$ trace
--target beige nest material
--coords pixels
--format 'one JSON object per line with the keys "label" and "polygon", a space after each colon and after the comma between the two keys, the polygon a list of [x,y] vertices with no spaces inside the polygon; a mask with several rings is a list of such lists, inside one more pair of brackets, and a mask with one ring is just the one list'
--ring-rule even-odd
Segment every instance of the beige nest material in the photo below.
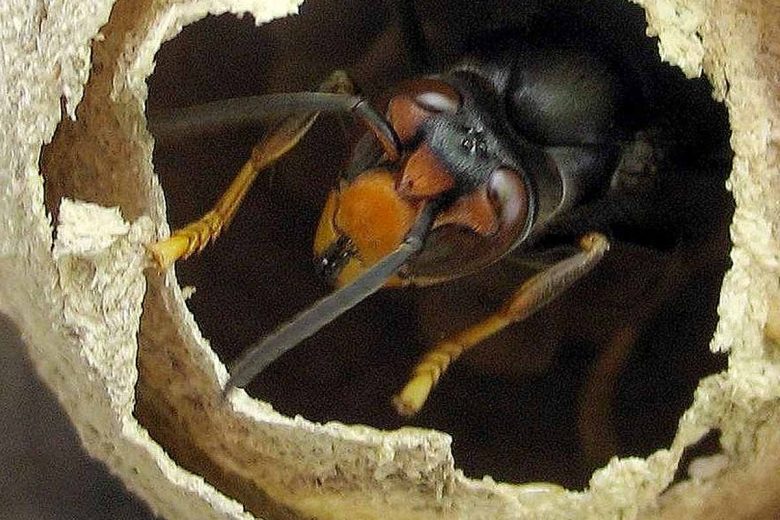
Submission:
{"label": "beige nest material", "polygon": [[[212,13],[252,14],[259,24],[295,11],[297,2],[280,0],[80,1],[6,0],[0,10],[2,132],[0,136],[0,309],[20,326],[39,374],[59,397],[91,455],[101,460],[157,513],[165,518],[397,518],[764,518],[780,509],[780,52],[780,7],[771,0],[644,0],[650,32],[659,36],[661,58],[678,66],[690,77],[705,73],[728,109],[735,157],[728,185],[737,203],[731,229],[733,265],[724,279],[713,349],[730,353],[728,370],[703,379],[671,445],[645,458],[616,458],[594,473],[586,492],[570,492],[551,485],[518,486],[465,478],[455,467],[447,434],[408,428],[393,432],[285,417],[239,391],[226,403],[219,394],[228,374],[200,334],[173,274],[145,277],[145,245],[166,230],[163,194],[152,168],[152,139],[145,122],[146,78],[153,72],[155,52],[186,25]],[[721,431],[722,453],[692,466],[692,478],[668,490],[683,450],[715,427]],[[137,399],[145,414],[159,418],[167,453],[133,416]],[[41,151],[58,132],[42,163]]]}

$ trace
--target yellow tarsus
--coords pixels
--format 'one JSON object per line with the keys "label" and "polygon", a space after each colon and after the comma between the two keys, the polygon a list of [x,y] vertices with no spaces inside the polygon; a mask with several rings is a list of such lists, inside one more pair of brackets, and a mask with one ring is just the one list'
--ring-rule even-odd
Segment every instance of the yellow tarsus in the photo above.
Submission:
{"label": "yellow tarsus", "polygon": [[[275,128],[269,132],[253,147],[250,159],[246,162],[230,185],[211,210],[198,220],[176,231],[167,239],[148,245],[147,249],[158,270],[164,271],[179,259],[186,258],[196,251],[200,252],[230,224],[250,187],[258,174],[293,148],[310,129],[319,114],[315,113],[293,115],[285,119]],[[350,81],[343,71],[336,71],[319,87],[322,92],[349,93],[354,90]]]}
{"label": "yellow tarsus", "polygon": [[407,416],[413,415],[421,409],[437,382],[447,369],[462,353],[514,322],[524,319],[568,287],[595,266],[609,247],[609,243],[605,236],[594,231],[584,236],[580,242],[581,251],[573,256],[558,263],[524,282],[507,301],[501,310],[451,338],[435,345],[421,360],[415,368],[409,381],[399,394],[393,398],[393,404],[400,415]]}
{"label": "yellow tarsus", "polygon": [[246,193],[260,170],[254,167],[253,161],[249,160],[242,168],[239,173],[211,211],[207,213],[201,218],[176,231],[167,239],[148,245],[147,248],[157,268],[162,271],[168,268],[177,260],[188,257],[196,251],[200,252],[210,242],[216,239],[225,228],[229,225]]}
{"label": "yellow tarsus", "polygon": [[418,363],[414,369],[412,376],[406,385],[393,399],[393,404],[399,414],[405,416],[410,416],[415,414],[422,408],[435,385],[451,364],[461,356],[464,352],[501,329],[510,323],[509,319],[500,312],[487,318],[481,322],[463,331],[451,339],[440,342],[430,349]]}

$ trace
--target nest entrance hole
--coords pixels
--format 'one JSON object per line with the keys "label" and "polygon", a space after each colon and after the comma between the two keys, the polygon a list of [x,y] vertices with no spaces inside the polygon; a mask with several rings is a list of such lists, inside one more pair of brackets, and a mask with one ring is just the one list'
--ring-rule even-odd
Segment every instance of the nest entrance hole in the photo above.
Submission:
{"label": "nest entrance hole", "polygon": [[[427,345],[449,327],[496,307],[521,276],[509,263],[454,284],[429,289],[380,292],[278,362],[248,389],[286,415],[394,429],[409,424],[451,433],[456,464],[472,477],[488,474],[503,482],[552,481],[570,488],[584,488],[592,472],[614,455],[647,455],[668,444],[701,376],[720,370],[726,361],[709,353],[708,344],[717,319],[715,311],[722,276],[728,265],[728,224],[734,204],[722,186],[729,169],[727,121],[724,107],[711,100],[706,80],[686,80],[678,70],[659,64],[648,67],[668,89],[664,109],[695,113],[703,151],[690,161],[699,168],[712,168],[714,203],[706,238],[684,246],[676,256],[618,244],[598,272],[539,315],[491,339],[453,367],[422,413],[410,422],[398,418],[388,402]],[[200,256],[176,266],[180,283],[198,288],[188,303],[202,332],[222,360],[229,363],[244,347],[329,291],[315,278],[311,264],[311,240],[323,201],[345,161],[353,135],[349,119],[325,117],[292,154],[259,179],[230,229]],[[404,45],[398,10],[364,1],[346,6],[315,0],[304,5],[301,15],[255,27],[253,21],[227,15],[195,22],[158,51],[156,72],[149,78],[149,110],[188,105],[226,97],[311,89],[334,69],[347,69],[370,99],[419,69]],[[128,220],[144,214],[146,187],[121,173],[134,149],[116,140],[115,123],[97,107],[88,87],[79,122],[63,121],[41,159],[48,211],[54,216],[62,196],[119,206]],[[642,9],[624,2],[519,4],[489,1],[477,11],[466,1],[449,3],[445,10],[431,2],[416,2],[420,30],[435,65],[454,62],[459,46],[476,34],[509,26],[528,27],[543,16],[598,21],[600,37],[622,43],[645,60],[658,60],[655,41],[646,37]],[[204,212],[237,171],[262,128],[156,143],[154,165],[166,195],[171,227],[182,225]],[[181,465],[201,471],[209,457],[184,441],[175,447],[176,411],[156,406],[153,393],[144,395],[144,352],[141,348],[138,419]],[[216,467],[206,468],[207,479],[254,510],[285,517],[261,497],[251,504],[252,491]],[[631,303],[664,280],[670,282],[663,299],[638,325],[631,323]],[[134,19],[113,14],[114,32],[126,31]],[[120,1],[117,8],[139,14]]]}
{"label": "nest entrance hole", "polygon": [[[668,444],[700,378],[724,367],[725,360],[711,354],[707,346],[716,322],[715,308],[730,246],[726,232],[733,204],[722,186],[730,164],[713,157],[728,154],[726,110],[711,99],[705,79],[685,80],[679,71],[661,63],[647,67],[668,90],[660,98],[668,111],[681,94],[693,112],[708,107],[701,139],[711,157],[690,157],[698,168],[711,168],[712,182],[721,186],[707,237],[668,253],[618,244],[597,273],[542,313],[487,342],[453,367],[414,424],[451,433],[457,466],[473,477],[488,474],[503,481],[553,481],[576,489],[586,485],[591,472],[614,455],[647,455]],[[321,207],[348,154],[351,120],[325,116],[292,154],[259,179],[230,229],[200,256],[176,265],[180,283],[198,288],[188,305],[222,361],[229,362],[245,347],[329,291],[315,277],[311,263],[311,241]],[[299,15],[256,28],[251,20],[227,16],[205,19],[190,26],[158,52],[156,72],[149,78],[149,109],[182,106],[228,97],[310,89],[334,69],[347,69],[370,98],[417,70],[404,45],[399,11],[360,3],[354,13],[329,2],[308,2]],[[510,264],[469,279],[437,288],[380,292],[281,359],[248,388],[251,394],[271,403],[280,412],[322,422],[332,420],[392,429],[411,423],[396,416],[388,403],[420,353],[449,323],[496,307],[518,277]],[[182,225],[205,211],[239,168],[263,129],[253,128],[157,144],[154,162],[167,196],[171,227]],[[594,34],[634,49],[640,59],[658,60],[655,40],[646,37],[642,9],[620,3],[566,10],[561,6],[490,6],[488,19],[471,19],[456,4],[440,13],[425,2],[418,2],[419,27],[435,63],[448,63],[456,58],[452,50],[501,19],[524,27],[558,9],[566,20],[597,13],[608,28]],[[668,285],[657,306],[641,315],[642,323],[629,323],[636,302],[661,285]]]}

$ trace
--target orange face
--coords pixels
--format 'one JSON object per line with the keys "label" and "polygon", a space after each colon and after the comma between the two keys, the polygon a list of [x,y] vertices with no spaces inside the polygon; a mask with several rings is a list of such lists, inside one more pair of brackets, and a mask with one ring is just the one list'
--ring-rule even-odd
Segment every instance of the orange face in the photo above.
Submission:
{"label": "orange face", "polygon": [[[449,123],[459,134],[451,134],[437,125],[438,141],[426,134],[421,128],[434,118],[442,124],[457,113],[461,105],[460,96],[452,87],[438,80],[416,81],[410,89],[393,97],[389,102],[387,119],[398,138],[401,147],[394,149],[384,149],[384,160],[392,163],[391,169],[381,167],[365,170],[330,194],[316,233],[314,249],[319,272],[337,286],[346,285],[397,248],[406,237],[425,204],[432,203],[440,204],[422,250],[406,263],[402,275],[391,276],[386,285],[427,285],[466,275],[495,261],[507,253],[527,230],[530,204],[526,183],[519,167],[506,166],[488,156],[481,131]],[[470,173],[479,176],[479,184],[460,187],[456,179]],[[477,169],[483,156],[486,162],[482,173]],[[464,164],[473,164],[473,170],[463,172]],[[453,172],[452,167],[459,168],[459,177]]]}
{"label": "orange face", "polygon": [[[370,169],[360,174],[352,181],[331,192],[322,214],[314,241],[314,252],[320,273],[338,287],[348,284],[398,247],[411,229],[423,205],[448,188],[447,175],[435,172],[441,168],[433,161],[425,159],[429,152],[423,147],[412,154],[401,171],[395,174],[384,168]],[[389,279],[386,286],[427,285],[462,276],[494,261],[508,251],[514,239],[525,227],[528,206],[524,184],[513,171],[498,169],[484,185],[455,199],[436,216],[425,247],[409,265],[403,278],[397,274]],[[433,197],[428,196],[427,191],[433,191]]]}
{"label": "orange face", "polygon": [[[321,217],[314,241],[314,254],[322,262],[341,262],[343,265],[332,265],[334,275],[333,282],[338,286],[343,286],[357,278],[361,273],[397,248],[405,237],[415,220],[420,206],[401,197],[396,189],[395,177],[388,170],[377,168],[363,173],[351,183],[331,192]],[[394,275],[388,282],[389,286],[401,284],[401,279]]]}

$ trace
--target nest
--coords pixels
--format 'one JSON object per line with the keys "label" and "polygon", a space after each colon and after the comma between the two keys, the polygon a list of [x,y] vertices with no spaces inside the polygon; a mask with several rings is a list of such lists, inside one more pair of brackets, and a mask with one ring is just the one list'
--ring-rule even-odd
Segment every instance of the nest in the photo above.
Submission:
{"label": "nest", "polygon": [[[225,401],[220,394],[228,373],[198,329],[173,272],[160,275],[148,272],[144,245],[167,231],[163,193],[152,164],[153,140],[146,127],[147,84],[158,48],[186,25],[210,14],[251,14],[258,24],[289,14],[296,6],[282,1],[126,2],[66,3],[53,7],[13,0],[11,15],[18,22],[0,28],[5,45],[2,171],[5,177],[0,204],[4,232],[0,238],[0,309],[18,323],[40,375],[56,393],[90,453],[100,459],[159,514],[168,518],[386,518],[391,510],[393,518],[704,518],[717,513],[731,518],[769,516],[778,510],[780,451],[780,219],[779,136],[780,10],[760,1],[643,2],[650,33],[659,36],[661,56],[691,77],[705,73],[728,110],[734,161],[728,184],[737,205],[731,225],[732,266],[724,277],[712,349],[729,352],[729,369],[702,379],[670,445],[644,458],[615,458],[593,473],[586,490],[579,493],[548,484],[513,485],[466,478],[457,468],[448,434],[409,427],[393,431],[287,417],[240,391]],[[720,453],[692,473],[696,476],[670,487],[683,452],[712,430],[720,431]]]}

